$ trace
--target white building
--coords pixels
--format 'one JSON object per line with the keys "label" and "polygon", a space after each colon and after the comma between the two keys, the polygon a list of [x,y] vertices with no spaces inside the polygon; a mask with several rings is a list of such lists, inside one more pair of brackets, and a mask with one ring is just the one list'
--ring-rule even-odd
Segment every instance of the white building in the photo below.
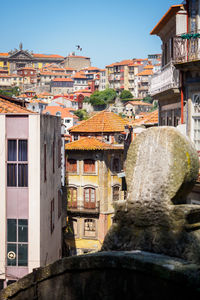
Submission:
{"label": "white building", "polygon": [[62,216],[61,161],[61,149],[62,145],[61,136],[61,119],[53,116],[40,115],[29,111],[27,109],[3,99],[0,99],[0,164],[1,173],[0,182],[0,234],[1,238],[0,243],[0,282],[4,287],[31,272],[35,268],[51,263],[62,257]]}

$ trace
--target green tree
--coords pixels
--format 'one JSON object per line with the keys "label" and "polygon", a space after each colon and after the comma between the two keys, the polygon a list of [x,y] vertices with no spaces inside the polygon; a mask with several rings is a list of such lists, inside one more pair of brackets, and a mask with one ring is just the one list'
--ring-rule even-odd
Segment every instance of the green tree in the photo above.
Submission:
{"label": "green tree", "polygon": [[120,95],[121,100],[122,99],[126,99],[133,98],[133,97],[132,93],[128,90],[123,90]]}
{"label": "green tree", "polygon": [[151,96],[145,96],[147,97],[143,98],[143,102],[151,103],[152,104],[154,100],[153,99]]}
{"label": "green tree", "polygon": [[102,91],[95,91],[90,97],[90,103],[94,106],[105,106],[109,103],[113,102],[115,99],[117,95],[115,90],[113,89],[106,89]]}
{"label": "green tree", "polygon": [[80,121],[85,120],[87,120],[89,117],[87,111],[84,109],[80,109],[74,112],[74,114],[78,117]]}

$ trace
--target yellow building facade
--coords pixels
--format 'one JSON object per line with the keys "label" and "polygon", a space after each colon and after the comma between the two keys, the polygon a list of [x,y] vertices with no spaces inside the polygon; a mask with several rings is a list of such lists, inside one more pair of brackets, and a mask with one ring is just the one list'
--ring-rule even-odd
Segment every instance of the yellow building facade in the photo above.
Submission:
{"label": "yellow building facade", "polygon": [[[66,144],[66,158],[67,164],[66,171],[68,194],[68,213],[66,235],[65,241],[69,250],[71,255],[100,251],[105,235],[113,222],[114,206],[115,201],[124,200],[124,191],[122,191],[122,179],[118,177],[123,167],[123,147],[109,146],[105,143],[101,142],[94,138],[87,137],[71,143]],[[77,150],[77,146],[81,150]]]}

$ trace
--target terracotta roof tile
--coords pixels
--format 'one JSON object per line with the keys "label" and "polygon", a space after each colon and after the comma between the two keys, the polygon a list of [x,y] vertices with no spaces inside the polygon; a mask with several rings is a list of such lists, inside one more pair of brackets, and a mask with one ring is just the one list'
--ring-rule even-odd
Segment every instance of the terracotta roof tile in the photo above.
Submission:
{"label": "terracotta roof tile", "polygon": [[152,104],[146,102],[140,101],[130,101],[126,103],[125,106],[128,104],[130,104],[134,106],[135,105],[150,106],[152,106]]}
{"label": "terracotta roof tile", "polygon": [[148,125],[158,124],[158,110],[155,110],[155,111],[148,113],[144,114],[141,118],[137,119],[136,118],[133,122],[132,120],[131,123],[133,126],[136,125],[146,125],[150,124]]}
{"label": "terracotta roof tile", "polygon": [[3,99],[1,97],[0,99],[0,113],[3,114],[7,114],[7,113],[9,114],[13,113],[18,114],[36,114],[31,111],[25,108],[11,102]]}
{"label": "terracotta roof tile", "polygon": [[116,146],[105,143],[93,137],[85,137],[73,142],[66,144],[65,147],[66,150],[105,150],[122,149],[123,151],[123,146]]}
{"label": "terracotta roof tile", "polygon": [[34,57],[39,57],[44,58],[42,57],[47,58],[60,58],[64,59],[64,57],[59,55],[49,54],[33,54]]}
{"label": "terracotta roof tile", "polygon": [[106,111],[102,111],[89,118],[91,119],[86,120],[79,125],[72,127],[70,131],[71,133],[76,132],[119,132],[124,131],[124,127],[127,123],[127,121],[122,118],[118,115],[112,112]]}
{"label": "terracotta roof tile", "polygon": [[78,119],[78,117],[74,115],[70,112],[72,110],[69,108],[64,108],[60,106],[47,106],[43,111],[42,113],[45,114],[48,112],[50,114],[56,116],[56,113],[59,112],[61,113],[61,118],[65,118],[70,117],[68,118]]}
{"label": "terracotta roof tile", "polygon": [[64,81],[62,82],[73,82],[73,79],[69,78],[56,78],[52,80],[55,82],[59,81],[58,82]]}
{"label": "terracotta roof tile", "polygon": [[148,76],[153,74],[153,71],[151,69],[148,69],[144,70],[136,75],[137,76]]}

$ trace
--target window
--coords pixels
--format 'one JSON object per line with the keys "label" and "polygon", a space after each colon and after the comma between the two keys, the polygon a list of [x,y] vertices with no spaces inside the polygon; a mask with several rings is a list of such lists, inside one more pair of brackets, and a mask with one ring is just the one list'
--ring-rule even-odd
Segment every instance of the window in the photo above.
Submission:
{"label": "window", "polygon": [[89,188],[85,188],[84,191],[84,208],[96,208],[96,190],[94,188],[88,187]]}
{"label": "window", "polygon": [[85,219],[84,222],[84,236],[89,237],[95,237],[96,235],[96,221],[92,219]]}
{"label": "window", "polygon": [[73,187],[69,187],[68,192],[68,207],[71,208],[77,208],[77,188]]}
{"label": "window", "polygon": [[46,181],[47,177],[46,176],[47,172],[46,171],[46,144],[44,144],[44,181]]}
{"label": "window", "polygon": [[84,160],[84,173],[95,173],[95,161],[91,159],[88,159]]}
{"label": "window", "polygon": [[113,158],[112,163],[112,171],[115,172],[119,172],[120,170],[120,162],[119,158]]}
{"label": "window", "polygon": [[7,219],[7,265],[10,266],[27,266],[28,264],[28,220],[26,219]]}
{"label": "window", "polygon": [[60,188],[58,191],[58,220],[60,218],[62,211],[62,191]]}
{"label": "window", "polygon": [[113,201],[116,201],[120,200],[120,187],[118,186],[113,186],[113,195],[112,199],[113,197]]}
{"label": "window", "polygon": [[197,150],[200,151],[200,96],[199,94],[195,94],[193,98],[193,102],[192,119],[193,130],[192,134],[193,140],[195,144]]}
{"label": "window", "polygon": [[55,173],[55,141],[53,141],[52,150],[53,154],[52,165],[53,169],[53,173]]}
{"label": "window", "polygon": [[59,139],[58,140],[58,168],[62,167],[61,166],[61,154],[62,146],[62,142],[61,138]]}
{"label": "window", "polygon": [[7,186],[13,187],[14,186],[23,187],[27,187],[28,185],[28,161],[27,163],[28,157],[28,144],[27,140],[8,140],[7,147]]}
{"label": "window", "polygon": [[50,226],[51,234],[54,230],[55,226],[55,213],[54,198],[51,202],[51,206],[50,217]]}
{"label": "window", "polygon": [[77,173],[77,160],[73,159],[68,159],[67,162],[67,171],[70,173]]}

